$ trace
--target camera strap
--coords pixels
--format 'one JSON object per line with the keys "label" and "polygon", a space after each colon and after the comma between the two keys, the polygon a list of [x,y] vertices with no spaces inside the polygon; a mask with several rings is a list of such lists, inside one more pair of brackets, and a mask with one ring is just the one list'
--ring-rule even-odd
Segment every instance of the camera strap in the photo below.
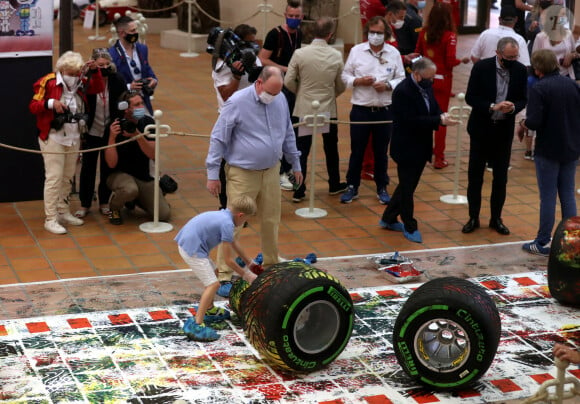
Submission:
{"label": "camera strap", "polygon": [[226,32],[227,31],[223,30],[218,35],[216,39],[214,49],[212,55],[212,68],[215,72],[219,72],[223,67],[226,63],[222,63],[222,65],[216,70],[217,61],[219,58],[219,52],[221,48],[224,36]]}

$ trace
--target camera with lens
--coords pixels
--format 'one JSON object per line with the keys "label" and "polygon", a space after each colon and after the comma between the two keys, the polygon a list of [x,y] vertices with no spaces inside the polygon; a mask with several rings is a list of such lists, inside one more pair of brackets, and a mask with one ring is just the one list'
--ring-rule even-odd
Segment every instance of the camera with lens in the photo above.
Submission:
{"label": "camera with lens", "polygon": [[140,79],[135,81],[142,84],[141,91],[142,91],[144,95],[150,96],[153,95],[154,91],[154,89],[149,85],[150,81],[147,79]]}
{"label": "camera with lens", "polygon": [[74,114],[67,110],[63,113],[56,113],[51,123],[51,127],[57,130],[61,130],[65,123],[78,123],[85,126],[89,119],[88,114],[82,113],[74,113]]}
{"label": "camera with lens", "polygon": [[[208,45],[206,51],[214,57],[212,64],[215,71],[219,71],[223,66],[216,67],[216,58],[222,59],[227,66],[231,68],[233,73],[241,75],[247,72],[249,77],[256,76],[255,72],[260,70],[256,65],[256,59],[259,48],[256,43],[242,40],[231,28],[224,29],[220,27],[215,27],[209,32],[207,42]],[[239,71],[232,67],[233,63],[238,61],[242,63],[244,71]]]}
{"label": "camera with lens", "polygon": [[123,131],[129,133],[135,133],[137,130],[137,124],[134,122],[125,118],[121,118],[119,121],[120,126]]}

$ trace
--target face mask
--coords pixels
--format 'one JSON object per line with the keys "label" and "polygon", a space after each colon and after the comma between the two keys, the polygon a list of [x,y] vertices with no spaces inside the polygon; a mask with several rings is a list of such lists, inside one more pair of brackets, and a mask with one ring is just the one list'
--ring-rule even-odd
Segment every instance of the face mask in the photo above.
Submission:
{"label": "face mask", "polygon": [[552,5],[552,2],[550,1],[540,1],[539,4],[541,9],[546,9]]}
{"label": "face mask", "polygon": [[138,41],[139,34],[138,33],[134,33],[132,34],[126,34],[125,39],[126,41],[130,43],[134,43]]}
{"label": "face mask", "polygon": [[104,77],[110,76],[112,72],[112,68],[110,66],[106,68],[100,68],[101,75]]}
{"label": "face mask", "polygon": [[301,20],[302,19],[296,18],[286,18],[286,22],[287,26],[291,29],[296,29],[300,26]]}
{"label": "face mask", "polygon": [[384,42],[384,34],[370,33],[368,35],[368,40],[371,46],[379,46],[383,44]]}
{"label": "face mask", "polygon": [[259,95],[259,98],[262,103],[267,105],[274,101],[275,97],[275,96],[270,94],[265,91],[261,91],[263,92]]}
{"label": "face mask", "polygon": [[398,20],[393,24],[392,24],[395,29],[399,29],[403,27],[404,23],[404,20]]}
{"label": "face mask", "polygon": [[426,6],[426,1],[424,0],[420,0],[422,1],[418,1],[417,6],[418,9],[424,9]]}
{"label": "face mask", "polygon": [[424,77],[418,84],[421,88],[426,89],[428,89],[432,87],[433,81],[428,79],[424,79]]}
{"label": "face mask", "polygon": [[134,119],[138,120],[144,117],[145,115],[145,108],[135,108],[133,111],[132,115]]}
{"label": "face mask", "polygon": [[69,89],[72,90],[77,86],[79,79],[79,77],[77,76],[63,75],[63,80]]}
{"label": "face mask", "polygon": [[505,69],[510,69],[515,65],[516,61],[514,60],[508,60],[502,57],[501,62]]}

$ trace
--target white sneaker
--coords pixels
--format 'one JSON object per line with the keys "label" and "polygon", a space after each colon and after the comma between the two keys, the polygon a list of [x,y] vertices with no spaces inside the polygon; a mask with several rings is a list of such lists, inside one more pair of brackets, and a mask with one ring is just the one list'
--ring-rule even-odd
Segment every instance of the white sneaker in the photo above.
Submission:
{"label": "white sneaker", "polygon": [[64,228],[60,223],[59,225],[58,221],[53,219],[54,220],[46,220],[44,224],[44,228],[48,231],[54,234],[66,234],[67,232],[66,228]]}
{"label": "white sneaker", "polygon": [[289,191],[293,190],[293,185],[290,181],[288,175],[285,173],[284,173],[280,175],[280,186],[282,190],[286,190]]}
{"label": "white sneaker", "polygon": [[67,224],[77,226],[83,225],[85,222],[81,219],[72,215],[70,212],[67,212],[63,214],[59,214],[58,222],[62,224]]}

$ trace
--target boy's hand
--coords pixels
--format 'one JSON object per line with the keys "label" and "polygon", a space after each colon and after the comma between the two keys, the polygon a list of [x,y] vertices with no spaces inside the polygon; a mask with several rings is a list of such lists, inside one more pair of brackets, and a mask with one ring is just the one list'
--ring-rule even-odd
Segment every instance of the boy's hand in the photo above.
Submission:
{"label": "boy's hand", "polygon": [[252,283],[257,277],[257,275],[251,271],[249,270],[248,270],[243,274],[242,279],[248,282],[248,283]]}
{"label": "boy's hand", "polygon": [[263,266],[259,264],[254,260],[253,259],[249,266],[249,270],[255,274],[258,275],[260,275],[264,270]]}

